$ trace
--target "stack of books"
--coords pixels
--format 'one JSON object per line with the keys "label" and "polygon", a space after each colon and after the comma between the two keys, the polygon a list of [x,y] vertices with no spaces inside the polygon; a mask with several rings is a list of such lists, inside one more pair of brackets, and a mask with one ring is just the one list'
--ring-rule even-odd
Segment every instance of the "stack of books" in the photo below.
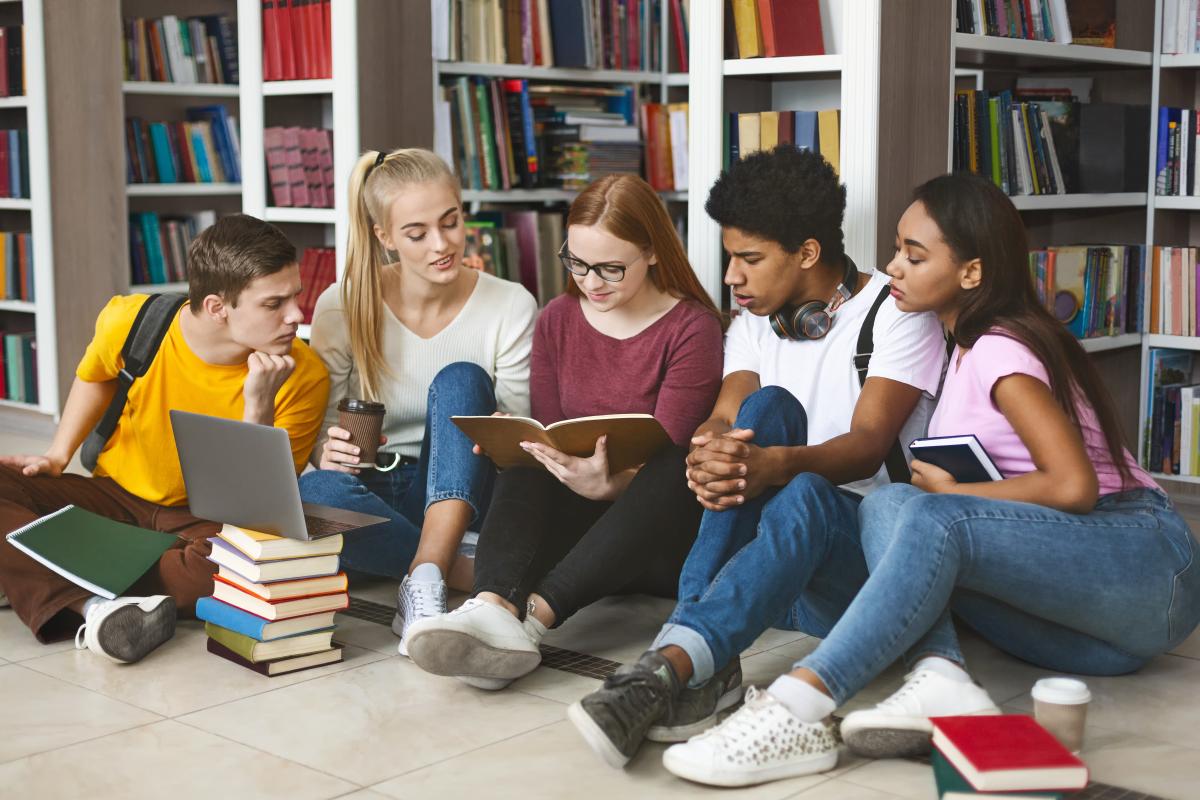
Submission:
{"label": "stack of books", "polygon": [[1200,9],[1196,0],[1164,0],[1162,7],[1162,53],[1167,54],[1188,54],[1200,52]]}
{"label": "stack of books", "polygon": [[1067,750],[1031,717],[1020,715],[934,717],[931,759],[939,798],[955,792],[973,795],[995,792],[1007,797],[1032,797],[1061,799],[1065,793],[1075,792],[1088,784],[1088,770],[1085,764]]}
{"label": "stack of books", "polygon": [[237,119],[229,114],[224,105],[187,108],[188,121],[170,121],[148,122],[138,117],[126,118],[127,183],[187,183],[240,182],[240,149]]}
{"label": "stack of books", "polygon": [[129,18],[124,20],[124,44],[125,80],[181,83],[238,84],[237,35],[234,21],[227,15],[214,15],[181,19],[172,14],[157,19]]}
{"label": "stack of books", "polygon": [[214,210],[205,210],[189,214],[161,216],[155,212],[136,212],[130,214],[129,230],[131,263],[131,279],[133,284],[161,284],[171,282],[182,282],[187,280],[187,253],[194,238],[203,230],[215,223],[218,213]]}
{"label": "stack of books", "polygon": [[658,191],[688,191],[688,132],[689,110],[688,102],[676,103],[646,103],[641,106],[641,119],[645,150],[645,172],[647,181]]}
{"label": "stack of books", "polygon": [[840,172],[840,112],[836,109],[817,111],[775,111],[728,114],[726,165],[760,150],[771,150],[781,144],[791,144],[800,149],[819,153],[834,167],[835,171]]}
{"label": "stack of books", "polygon": [[1197,146],[1200,142],[1200,113],[1196,109],[1164,107],[1159,107],[1159,125],[1157,133],[1156,152],[1155,191],[1158,196],[1194,196],[1198,195],[1197,178]]}
{"label": "stack of books", "polygon": [[1200,291],[1200,260],[1197,247],[1155,246],[1152,256],[1150,283],[1150,313],[1147,329],[1149,333],[1180,336],[1200,336],[1200,326],[1197,302]]}
{"label": "stack of books", "polygon": [[1191,352],[1154,348],[1149,351],[1149,388],[1147,404],[1147,417],[1143,424],[1146,444],[1143,454],[1143,468],[1167,475],[1200,476],[1200,386],[1194,376],[1194,358]]}
{"label": "stack of books", "polygon": [[565,287],[566,273],[557,256],[564,234],[564,218],[562,212],[515,211],[477,211],[466,225],[466,244],[463,260],[465,265],[522,284],[543,305],[559,295]]}
{"label": "stack of books", "polygon": [[1029,255],[1029,265],[1039,299],[1079,339],[1141,332],[1144,309],[1145,245],[1091,245],[1087,246],[1061,246],[1032,251]]}
{"label": "stack of books", "polygon": [[264,129],[264,145],[273,206],[280,207],[334,208],[332,130],[275,126]]}
{"label": "stack of books", "polygon": [[730,58],[812,56],[825,55],[819,0],[731,0],[732,31],[727,14],[726,27],[726,42],[732,41],[736,46],[736,53],[729,53]]}
{"label": "stack of books", "polygon": [[[1071,44],[1072,40],[1072,22],[1067,0],[1033,0],[1025,2],[1010,0],[956,0],[956,32]],[[1115,17],[1112,23],[1115,38]]]}
{"label": "stack of books", "polygon": [[25,95],[24,74],[24,26],[0,26],[0,97]]}
{"label": "stack of books", "polygon": [[35,332],[27,329],[31,322],[16,322],[0,331],[3,336],[3,351],[0,355],[0,396],[13,401],[34,404],[38,404],[37,367],[37,346]]}
{"label": "stack of books", "polygon": [[311,324],[316,302],[327,287],[336,281],[336,252],[334,248],[323,248],[311,247],[305,249],[301,256],[299,265],[302,287],[299,304],[304,315],[303,324]]}
{"label": "stack of books", "polygon": [[332,77],[331,36],[331,0],[265,0],[262,4],[263,56],[263,81],[311,79],[326,79]]}
{"label": "stack of books", "polygon": [[218,565],[213,595],[197,601],[196,616],[206,622],[208,652],[265,675],[273,676],[341,661],[343,650],[332,642],[335,613],[348,607],[347,578],[338,568],[343,539],[340,534],[310,541],[299,541],[227,525],[211,540],[212,552],[209,558]]}
{"label": "stack of books", "polygon": [[33,263],[33,247],[30,232],[2,232],[0,236],[0,298],[33,302],[35,298]]}
{"label": "stack of books", "polygon": [[28,148],[28,129],[0,129],[0,198],[30,198],[30,178]]}

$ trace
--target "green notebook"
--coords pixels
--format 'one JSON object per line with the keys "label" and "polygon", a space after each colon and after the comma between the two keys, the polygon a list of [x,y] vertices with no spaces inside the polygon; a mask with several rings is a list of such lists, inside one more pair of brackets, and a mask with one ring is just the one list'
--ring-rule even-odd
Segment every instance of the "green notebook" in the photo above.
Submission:
{"label": "green notebook", "polygon": [[58,574],[97,595],[113,599],[122,594],[150,569],[169,548],[179,541],[176,535],[151,531],[112,520],[75,506],[70,505],[7,534],[7,541]]}

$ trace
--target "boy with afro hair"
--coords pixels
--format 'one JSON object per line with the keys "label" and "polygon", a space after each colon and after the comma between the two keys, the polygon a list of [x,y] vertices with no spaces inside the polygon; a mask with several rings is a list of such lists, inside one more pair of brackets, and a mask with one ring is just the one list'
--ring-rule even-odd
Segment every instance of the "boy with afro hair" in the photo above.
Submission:
{"label": "boy with afro hair", "polygon": [[[826,636],[867,578],[856,513],[862,496],[894,479],[907,480],[907,469],[897,444],[923,435],[943,369],[945,347],[940,324],[934,315],[899,312],[883,272],[861,273],[844,253],[842,226],[846,194],[832,167],[818,154],[783,146],[736,161],[713,185],[704,208],[720,224],[729,262],[724,280],[740,310],[726,334],[722,388],[710,417],[696,431],[686,466],[689,485],[706,512],[679,581],[678,604],[650,648],[636,663],[622,667],[601,688],[570,707],[569,716],[592,747],[615,767],[629,761],[644,739],[681,742],[715,724],[717,713],[741,699],[740,653],[770,626]],[[724,725],[712,734],[668,750],[667,768],[692,780],[762,781],[751,763],[739,764],[722,742]],[[816,762],[826,758],[834,739],[824,727],[808,735]],[[862,380],[858,340],[865,325],[875,345]],[[775,699],[786,707],[794,693]]]}

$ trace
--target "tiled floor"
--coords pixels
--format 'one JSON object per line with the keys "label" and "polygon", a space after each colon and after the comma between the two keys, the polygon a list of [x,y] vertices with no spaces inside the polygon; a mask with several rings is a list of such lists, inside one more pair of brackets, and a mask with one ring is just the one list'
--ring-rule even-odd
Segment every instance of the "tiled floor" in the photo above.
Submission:
{"label": "tiled floor", "polygon": [[[0,610],[0,798],[223,798],[491,798],[678,797],[717,793],[673,778],[660,767],[661,746],[648,745],[624,772],[609,769],[589,751],[565,719],[566,705],[599,684],[595,679],[543,667],[501,694],[480,692],[454,681],[427,675],[395,653],[396,639],[386,626],[341,615],[338,637],[346,646],[345,663],[269,680],[205,653],[201,625],[183,621],[175,638],[136,666],[117,666],[66,644],[40,646],[8,609]],[[1084,755],[1095,780],[1179,800],[1200,796],[1200,643],[1199,633],[1175,653],[1161,657],[1135,677],[1087,679],[1094,697]],[[721,795],[812,800],[934,799],[930,767],[907,761],[867,762],[845,754],[836,772]],[[619,662],[636,657],[671,608],[668,601],[632,597],[608,599],[583,611],[545,639],[550,645]],[[978,639],[966,639],[972,669],[998,702],[1017,713],[1030,709],[1029,688],[1045,672],[1007,657]],[[742,656],[748,682],[767,683],[817,643],[801,635],[772,629]],[[877,701],[898,686],[903,673],[894,666],[847,707]],[[394,604],[394,588],[379,582],[355,590],[357,595],[376,603]],[[14,452],[27,443],[0,433],[0,452]]]}

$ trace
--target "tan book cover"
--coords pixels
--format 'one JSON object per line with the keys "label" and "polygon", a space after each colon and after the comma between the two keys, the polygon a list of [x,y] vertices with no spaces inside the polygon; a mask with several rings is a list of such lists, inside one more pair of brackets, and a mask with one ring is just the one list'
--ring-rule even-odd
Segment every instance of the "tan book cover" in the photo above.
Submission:
{"label": "tan book cover", "polygon": [[541,463],[520,447],[520,442],[538,442],[575,457],[590,457],[600,436],[608,435],[607,448],[610,473],[615,473],[644,463],[671,440],[662,426],[653,416],[644,413],[585,417],[562,421],[546,426],[531,418],[510,416],[451,416],[452,421],[501,468],[518,466],[539,467]]}
{"label": "tan book cover", "polygon": [[744,158],[761,149],[761,117],[759,112],[738,113],[738,125],[739,157]]}
{"label": "tan book cover", "polygon": [[760,121],[760,149],[767,151],[773,150],[779,143],[778,135],[779,131],[779,122],[780,112],[776,111],[761,112]]}
{"label": "tan book cover", "polygon": [[829,163],[840,176],[840,136],[839,111],[835,109],[820,111],[818,115],[819,134],[821,154]]}

